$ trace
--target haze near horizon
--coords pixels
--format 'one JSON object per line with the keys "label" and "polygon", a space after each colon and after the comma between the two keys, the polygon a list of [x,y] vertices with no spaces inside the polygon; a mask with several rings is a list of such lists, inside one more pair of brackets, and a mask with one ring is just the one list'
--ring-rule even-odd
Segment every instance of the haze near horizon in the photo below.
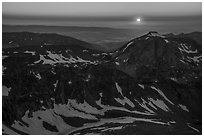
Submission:
{"label": "haze near horizon", "polygon": [[24,2],[20,3],[10,2],[3,2],[2,17],[2,23],[8,25],[36,25],[59,26],[71,26],[94,27],[106,27],[128,29],[135,29],[139,31],[150,31],[154,30],[162,33],[169,32],[176,33],[183,32],[202,31],[202,3],[196,2],[152,2],[154,3],[148,2],[145,3],[141,2],[95,2],[78,3],[70,2],[60,2],[56,3],[48,2]]}

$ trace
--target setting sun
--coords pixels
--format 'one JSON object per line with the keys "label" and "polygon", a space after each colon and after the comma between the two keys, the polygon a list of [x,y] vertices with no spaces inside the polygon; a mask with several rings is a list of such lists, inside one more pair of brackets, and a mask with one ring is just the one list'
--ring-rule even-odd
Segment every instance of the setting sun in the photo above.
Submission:
{"label": "setting sun", "polygon": [[142,20],[139,18],[137,18],[136,21],[139,22]]}

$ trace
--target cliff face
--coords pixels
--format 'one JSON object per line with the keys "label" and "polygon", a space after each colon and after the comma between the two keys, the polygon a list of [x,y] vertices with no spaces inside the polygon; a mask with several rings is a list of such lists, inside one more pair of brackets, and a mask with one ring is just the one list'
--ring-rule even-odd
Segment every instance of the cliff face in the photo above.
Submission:
{"label": "cliff face", "polygon": [[[201,134],[201,128],[202,110],[201,105],[202,99],[201,94],[202,90],[201,77],[201,52],[193,43],[189,42],[172,40],[164,37],[155,32],[151,32],[143,36],[132,40],[119,49],[113,52],[105,53],[95,51],[81,47],[73,46],[48,45],[31,47],[24,47],[5,49],[3,51],[3,89],[8,92],[3,97],[3,116],[3,133],[8,134],[97,134],[145,134],[150,133],[155,134]],[[148,127],[149,131],[141,130],[142,127]],[[150,129],[154,127],[154,132],[152,133]]]}

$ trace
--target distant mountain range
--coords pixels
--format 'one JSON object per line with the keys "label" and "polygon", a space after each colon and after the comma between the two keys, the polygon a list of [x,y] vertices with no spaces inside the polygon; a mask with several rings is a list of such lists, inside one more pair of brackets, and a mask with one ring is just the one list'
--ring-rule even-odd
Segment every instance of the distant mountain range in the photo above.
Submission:
{"label": "distant mountain range", "polygon": [[202,45],[202,32],[190,32],[192,33],[188,33],[184,34],[186,33],[181,33],[177,35],[172,34],[174,33],[167,34],[164,36],[168,37],[181,38],[185,38],[183,37],[193,39],[195,41],[199,44]]}
{"label": "distant mountain range", "polygon": [[2,31],[5,32],[26,32],[45,33],[56,33],[61,35],[70,36],[96,45],[99,50],[105,51],[109,51],[114,50],[121,46],[130,39],[142,33],[140,30],[124,29],[112,28],[92,27],[87,27],[67,26],[52,26],[32,25],[25,26],[21,25],[2,25]]}
{"label": "distant mountain range", "polygon": [[150,32],[142,36],[132,39],[113,51],[105,52],[92,49],[92,44],[73,38],[56,34],[46,34],[22,32],[9,33],[3,33],[3,40],[2,63],[3,67],[2,78],[3,91],[2,114],[2,130],[3,134],[106,134],[202,134],[202,46],[190,36],[182,35],[178,36],[170,35],[163,36],[156,32]]}
{"label": "distant mountain range", "polygon": [[[139,36],[145,32],[143,30],[129,29],[108,28],[100,27],[90,27],[70,26],[52,26],[32,25],[2,25],[2,31],[5,32],[25,32],[46,33],[54,33],[67,36],[76,38],[82,41],[85,41],[89,43],[92,43],[97,50],[106,51],[106,52],[115,50],[121,47],[131,39],[135,37],[135,36]],[[184,34],[183,33],[176,35],[172,34],[174,33],[164,35],[168,37],[171,36],[184,38],[182,37],[189,37],[194,40],[199,44],[201,45],[202,43],[202,33],[200,32],[194,32],[190,33]]]}
{"label": "distant mountain range", "polygon": [[52,34],[42,33],[21,32],[3,32],[2,35],[3,39],[2,42],[2,46],[3,48],[16,47],[32,46],[47,45],[55,45],[68,46],[72,45],[72,46],[76,45],[78,46],[82,46],[86,47],[90,49],[94,49],[97,46],[74,38],[57,34],[53,33]]}

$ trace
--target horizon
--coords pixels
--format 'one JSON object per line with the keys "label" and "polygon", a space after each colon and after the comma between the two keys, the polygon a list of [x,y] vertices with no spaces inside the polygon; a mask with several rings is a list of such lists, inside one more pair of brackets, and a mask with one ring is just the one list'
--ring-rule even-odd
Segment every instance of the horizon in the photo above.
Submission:
{"label": "horizon", "polygon": [[[98,26],[100,27],[94,26],[95,27],[87,26],[65,26],[55,25],[57,26],[53,25],[31,25],[33,24],[29,25],[14,25],[6,24],[2,24],[2,26],[17,27],[32,27],[30,26],[35,27],[68,27],[72,28],[70,27],[75,28],[90,28],[103,29],[118,30],[133,30],[129,28],[118,28],[108,27],[104,27]],[[181,34],[185,32],[179,32],[175,33],[171,32],[166,32],[168,33],[163,33],[163,35],[169,34],[171,33],[175,35]],[[186,32],[186,34],[197,32],[202,33],[202,29],[197,31],[195,30],[196,31],[191,30],[193,31]],[[147,32],[143,34],[145,34],[151,32],[152,30],[148,31],[145,31]],[[29,31],[21,31],[24,32],[31,32]],[[40,32],[32,32],[35,33],[42,33]],[[158,31],[156,31],[156,32],[162,34]],[[136,30],[138,29],[133,29]],[[6,32],[8,31],[3,31]]]}

